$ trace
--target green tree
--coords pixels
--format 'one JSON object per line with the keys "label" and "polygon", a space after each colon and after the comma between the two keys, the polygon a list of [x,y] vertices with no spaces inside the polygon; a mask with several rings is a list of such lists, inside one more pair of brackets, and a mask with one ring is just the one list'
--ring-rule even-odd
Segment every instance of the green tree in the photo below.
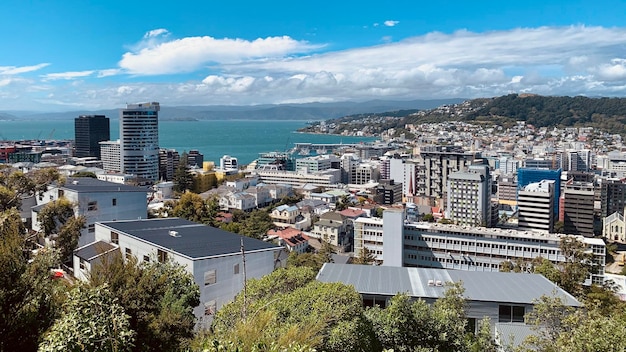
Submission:
{"label": "green tree", "polygon": [[[280,269],[258,280],[250,280],[245,299],[241,293],[230,303],[217,312],[212,328],[213,338],[218,341],[245,341],[242,350],[252,350],[252,346],[264,345],[269,346],[273,342],[278,342],[282,348],[287,348],[291,342],[325,351],[368,351],[377,350],[371,327],[364,317],[359,294],[351,287],[338,283],[322,283],[314,280],[315,273],[309,268],[301,267],[297,268]],[[251,321],[256,324],[246,324]]]}
{"label": "green tree", "polygon": [[323,258],[319,254],[315,253],[298,253],[294,251],[289,254],[287,259],[287,263],[288,267],[306,267],[310,268],[316,272],[318,272],[321,268],[324,263]]}
{"label": "green tree", "polygon": [[63,307],[63,311],[60,317],[45,335],[39,347],[39,351],[131,351],[134,334],[130,327],[129,316],[125,314],[124,310],[106,286],[100,287],[89,287],[79,284],[70,291]]}
{"label": "green tree", "polygon": [[176,203],[170,213],[171,216],[176,217],[180,217],[198,223],[203,223],[209,220],[209,210],[204,200],[197,194],[187,191],[185,191]]}
{"label": "green tree", "polygon": [[368,265],[375,263],[376,259],[376,255],[365,247],[362,247],[359,251],[358,256],[354,257],[352,262],[355,264]]}
{"label": "green tree", "polygon": [[74,217],[74,206],[70,201],[65,198],[60,199],[47,203],[40,211],[36,217],[41,224],[43,235],[54,239],[56,247],[60,249],[60,258],[63,263],[71,259],[71,255],[77,247],[81,229],[85,227],[86,220],[84,216]]}
{"label": "green tree", "polygon": [[15,209],[0,212],[0,351],[35,351],[41,336],[52,324],[57,315],[58,309],[65,286],[61,280],[50,280],[50,269],[58,260],[58,253],[51,249],[40,250],[29,263],[27,254],[29,248],[23,237],[24,229],[19,212]]}
{"label": "green tree", "polygon": [[155,261],[139,264],[134,256],[125,260],[119,255],[110,260],[106,260],[94,267],[90,276],[90,286],[95,287],[107,284],[117,301],[130,317],[130,326],[136,333],[136,344],[132,351],[178,351],[186,340],[192,337],[195,324],[194,308],[200,304],[199,297],[199,289],[193,278],[181,265],[171,262],[162,263]]}
{"label": "green tree", "polygon": [[174,185],[173,190],[177,192],[182,193],[188,190],[191,190],[193,186],[193,176],[189,170],[187,153],[183,153],[181,157],[178,165],[174,173],[173,178]]}
{"label": "green tree", "polygon": [[429,213],[423,216],[423,221],[428,222],[434,222],[435,220],[433,214]]}
{"label": "green tree", "polygon": [[94,178],[94,179],[97,178],[96,174],[92,172],[84,171],[80,171],[82,172],[78,172],[72,175],[72,177],[79,178],[79,177]]}

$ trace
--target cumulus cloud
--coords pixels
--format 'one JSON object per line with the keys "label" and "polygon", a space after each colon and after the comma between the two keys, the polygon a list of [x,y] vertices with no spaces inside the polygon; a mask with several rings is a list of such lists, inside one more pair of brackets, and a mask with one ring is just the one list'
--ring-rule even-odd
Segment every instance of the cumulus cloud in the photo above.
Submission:
{"label": "cumulus cloud", "polygon": [[388,27],[393,27],[397,25],[398,23],[399,25],[399,21],[391,20],[387,20],[383,22],[384,25]]}
{"label": "cumulus cloud", "polygon": [[[287,36],[260,38],[251,41],[242,39],[232,39],[228,38],[220,39],[208,36],[201,37],[188,37],[149,45],[138,51],[125,53],[119,63],[120,67],[130,73],[140,75],[168,74],[190,72],[209,65],[236,63],[243,60],[277,58],[281,58],[288,55],[306,53],[320,47],[304,41],[298,41]],[[156,30],[158,34],[164,33]],[[148,38],[154,37],[147,34]]]}
{"label": "cumulus cloud", "polygon": [[[461,31],[450,33],[431,33],[390,43],[338,51],[286,37],[272,37],[253,40],[194,37],[145,43],[143,49],[125,53],[118,69],[72,72],[42,76],[52,85],[57,85],[54,99],[68,101],[79,100],[95,108],[119,106],[128,101],[157,100],[169,105],[228,104],[258,104],[267,103],[380,99],[421,99],[454,97],[469,98],[524,92],[553,95],[626,95],[626,60],[623,51],[626,28],[572,26],[557,27],[521,28],[480,33]],[[193,76],[172,76],[155,83],[144,75],[193,72]],[[13,94],[14,89],[2,89],[3,85],[14,85],[1,72],[13,69],[0,67],[0,94]],[[129,73],[123,84],[111,84],[111,80],[96,80],[96,78]],[[170,32],[155,30],[146,36],[146,41],[161,39]],[[84,77],[77,88],[67,79]]]}

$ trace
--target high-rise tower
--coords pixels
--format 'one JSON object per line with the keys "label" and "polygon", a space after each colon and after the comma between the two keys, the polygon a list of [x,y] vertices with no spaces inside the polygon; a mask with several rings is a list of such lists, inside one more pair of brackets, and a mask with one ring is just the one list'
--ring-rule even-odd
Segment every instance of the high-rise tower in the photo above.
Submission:
{"label": "high-rise tower", "polygon": [[120,111],[120,151],[122,172],[135,175],[140,184],[149,184],[158,180],[159,155],[158,130],[158,114],[160,107],[158,102],[146,102],[148,103],[128,104],[126,108]]}
{"label": "high-rise tower", "polygon": [[75,157],[94,157],[101,158],[100,147],[99,142],[104,141],[108,141],[110,138],[110,129],[109,118],[103,115],[81,115],[75,119]]}

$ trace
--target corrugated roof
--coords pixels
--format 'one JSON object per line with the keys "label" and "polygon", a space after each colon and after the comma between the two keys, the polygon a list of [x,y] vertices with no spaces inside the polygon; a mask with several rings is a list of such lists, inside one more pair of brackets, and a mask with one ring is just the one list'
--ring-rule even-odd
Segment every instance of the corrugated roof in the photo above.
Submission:
{"label": "corrugated roof", "polygon": [[[108,222],[102,222],[103,225],[163,248],[193,259],[239,253],[241,250],[240,246],[241,237],[244,241],[244,249],[249,252],[263,250],[279,250],[281,247],[255,239],[243,236],[205,225],[178,218],[168,218],[166,219],[154,219]],[[171,235],[169,231],[177,231],[177,237]]]}
{"label": "corrugated roof", "polygon": [[462,282],[465,289],[464,295],[468,300],[531,304],[543,295],[551,296],[555,293],[564,299],[564,304],[572,306],[581,305],[574,297],[539,274],[488,272],[452,270],[429,268],[417,268],[395,267],[360,265],[345,265],[328,263],[323,266],[318,275],[318,280],[324,282],[341,282],[349,285],[353,285],[358,292],[365,293],[391,296],[401,293],[406,293],[413,297],[428,298],[434,299],[443,297],[446,282]]}

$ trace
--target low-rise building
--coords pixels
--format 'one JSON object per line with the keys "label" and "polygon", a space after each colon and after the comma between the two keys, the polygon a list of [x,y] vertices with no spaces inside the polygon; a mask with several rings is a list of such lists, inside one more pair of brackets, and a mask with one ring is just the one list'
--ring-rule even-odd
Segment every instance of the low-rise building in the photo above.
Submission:
{"label": "low-rise building", "polygon": [[[225,304],[231,301],[243,289],[244,279],[259,278],[272,272],[277,265],[275,261],[282,248],[273,244],[247,237],[238,235],[212,227],[177,218],[138,220],[96,223],[96,243],[104,242],[118,248],[124,256],[134,256],[140,261],[166,261],[171,260],[183,266],[193,277],[195,282],[200,288],[200,305],[193,310],[201,327],[208,327],[216,311]],[[75,252],[75,272],[79,275],[86,275],[87,267],[81,269],[82,257],[94,257],[86,249]],[[242,254],[242,246],[245,254],[245,263]]]}

